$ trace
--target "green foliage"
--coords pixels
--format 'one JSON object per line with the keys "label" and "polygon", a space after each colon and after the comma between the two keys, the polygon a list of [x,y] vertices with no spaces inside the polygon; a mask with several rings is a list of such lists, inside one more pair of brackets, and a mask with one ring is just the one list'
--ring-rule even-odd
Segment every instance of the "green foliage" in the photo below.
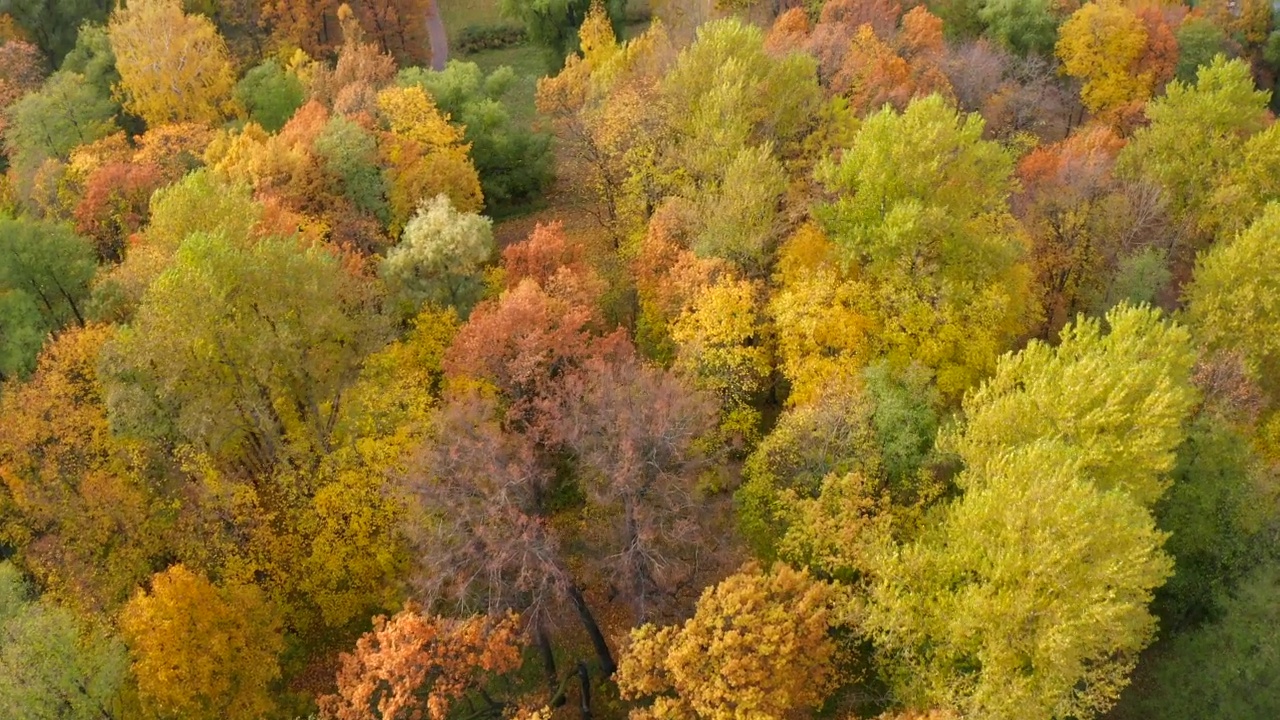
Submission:
{"label": "green foliage", "polygon": [[1171,488],[1155,509],[1159,527],[1171,534],[1165,548],[1175,559],[1175,573],[1157,595],[1156,609],[1166,630],[1176,633],[1197,624],[1218,619],[1241,577],[1259,560],[1259,534],[1269,508],[1267,498],[1261,495],[1260,462],[1250,447],[1246,437],[1223,422],[1202,416],[1193,424],[1179,452]]}
{"label": "green foliage", "polygon": [[[816,78],[816,61],[808,55],[796,53],[777,58],[764,50],[764,33],[755,26],[737,19],[711,21],[699,28],[696,41],[681,52],[671,70],[662,81],[661,90],[670,107],[677,110],[671,115],[669,158],[672,163],[697,184],[724,182],[733,163],[753,163],[751,156],[741,156],[744,149],[772,142],[776,151],[783,152],[810,127],[823,99]],[[748,167],[759,168],[758,160]]]}
{"label": "green foliage", "polygon": [[868,391],[875,401],[872,423],[877,433],[884,470],[891,483],[908,482],[924,464],[931,453],[939,424],[939,410],[942,401],[927,372],[919,366],[911,366],[897,374],[885,363],[870,366],[863,374]]}
{"label": "green foliage", "polygon": [[248,110],[250,120],[257,123],[269,132],[277,132],[304,102],[306,96],[304,86],[295,74],[286,71],[274,58],[269,58],[248,71],[235,87],[235,97]]}
{"label": "green foliage", "polygon": [[8,219],[0,216],[0,376],[24,375],[33,369],[36,356],[47,334],[54,332],[73,319],[83,324],[84,319],[82,311],[96,267],[94,251],[89,242],[76,235],[69,226],[58,223],[25,219]]}
{"label": "green foliage", "polygon": [[1145,506],[1157,501],[1167,486],[1166,474],[1174,467],[1176,449],[1185,437],[1183,426],[1199,398],[1190,378],[1195,357],[1187,330],[1162,319],[1155,309],[1122,305],[1106,314],[1107,334],[1098,320],[1082,317],[1062,330],[1058,347],[1032,340],[1022,352],[1001,358],[993,377],[964,399],[965,421],[961,436],[952,436],[946,446],[959,452],[969,468],[978,470],[1012,449],[1045,438],[1055,438],[1078,453],[1081,471],[1104,491],[1121,488]]}
{"label": "green foliage", "polygon": [[1150,102],[1145,109],[1151,124],[1138,130],[1118,157],[1117,172],[1123,176],[1151,180],[1165,191],[1171,213],[1178,219],[1185,219],[1196,225],[1203,223],[1213,188],[1226,171],[1239,162],[1243,146],[1249,136],[1265,127],[1268,121],[1267,105],[1270,93],[1256,89],[1248,63],[1219,56],[1198,70],[1195,85],[1177,81],[1170,83],[1165,95]]}
{"label": "green foliage", "polygon": [[1120,259],[1110,284],[1099,305],[1094,308],[1096,314],[1101,315],[1116,305],[1127,302],[1131,305],[1156,304],[1162,291],[1166,288],[1172,279],[1172,275],[1168,265],[1167,254],[1163,249],[1156,247],[1148,247]]}
{"label": "green foliage", "polygon": [[1280,565],[1272,561],[1254,571],[1224,608],[1222,619],[1196,631],[1177,636],[1153,650],[1141,685],[1137,684],[1116,713],[1118,720],[1144,720],[1148,718],[1167,720],[1202,720],[1206,718],[1237,718],[1243,720],[1261,720],[1280,716],[1280,604],[1274,600],[1280,592]]}
{"label": "green foliage", "polygon": [[516,80],[515,72],[505,65],[487,75],[474,63],[453,60],[441,73],[422,68],[409,68],[400,72],[397,79],[401,86],[419,86],[432,96],[440,110],[450,116],[450,120],[465,127],[464,139],[471,145],[470,155],[479,175],[487,209],[490,215],[501,216],[532,202],[548,187],[552,177],[552,158],[549,135],[531,131],[515,123],[502,99]]}
{"label": "green foliage", "polygon": [[[528,40],[547,49],[549,63],[552,70],[558,70],[568,55],[578,49],[577,31],[586,17],[594,0],[501,0],[501,9],[503,16],[520,22],[524,25]],[[615,29],[621,23],[626,9],[627,0],[604,0],[603,4]]]}
{"label": "green foliage", "polygon": [[1175,77],[1184,84],[1195,83],[1199,69],[1210,64],[1216,56],[1226,52],[1228,40],[1226,33],[1216,24],[1205,17],[1193,15],[1184,20],[1175,33],[1179,54]]}
{"label": "green foliage", "polygon": [[977,15],[987,27],[987,32],[1011,50],[1023,55],[1030,53],[1047,54],[1052,51],[1056,42],[1059,19],[1055,14],[1055,5],[1049,0],[985,0]]}
{"label": "green foliage", "polygon": [[77,43],[77,33],[83,24],[90,23],[103,24],[115,3],[108,0],[9,0],[4,4],[0,4],[0,12],[9,12],[56,67]]}
{"label": "green foliage", "polygon": [[386,188],[381,170],[378,164],[378,148],[375,136],[363,127],[344,116],[334,114],[314,141],[314,149],[323,162],[325,169],[339,180],[342,191],[358,208],[377,217],[385,224],[389,219],[389,207],[386,200]]}
{"label": "green foliage", "polygon": [[898,367],[917,361],[935,372],[943,395],[956,396],[992,369],[996,357],[1026,328],[1034,315],[1027,269],[1019,262],[1025,247],[1007,205],[1013,161],[1008,149],[982,138],[984,124],[980,116],[961,114],[938,95],[912,101],[902,115],[888,107],[866,119],[850,149],[819,166],[818,177],[838,199],[816,210],[839,249],[846,267],[859,268],[872,300],[864,312],[877,320],[881,349]]}
{"label": "green foliage", "polygon": [[0,706],[7,716],[29,720],[101,720],[121,717],[117,695],[126,677],[128,666],[124,644],[99,630],[83,628],[70,611],[40,600],[33,600],[18,570],[8,561],[0,564]]}
{"label": "green foliage", "polygon": [[65,158],[75,147],[104,137],[117,130],[113,118],[118,107],[101,89],[79,73],[60,71],[51,76],[39,90],[26,95],[8,109],[9,122],[4,139],[14,167],[31,172],[46,158]]}
{"label": "green foliage", "polygon": [[714,193],[708,193],[701,211],[705,226],[693,242],[693,248],[698,255],[728,259],[747,269],[758,269],[766,266],[770,253],[779,201],[787,186],[787,179],[781,163],[773,157],[773,147],[768,143],[754,148],[744,148],[725,169],[723,181]]}
{"label": "green foliage", "polygon": [[101,25],[85,24],[80,27],[75,45],[62,62],[59,70],[81,74],[90,85],[98,89],[103,97],[109,97],[115,84],[119,82],[120,78],[115,66],[115,58],[105,27]]}
{"label": "green foliage", "polygon": [[490,259],[494,249],[492,221],[478,214],[457,212],[446,196],[442,195],[423,203],[406,225],[400,243],[389,250],[380,270],[382,276],[395,293],[410,303],[415,314],[424,302],[441,308],[452,306],[464,316],[481,297],[484,287],[481,266]]}
{"label": "green foliage", "polygon": [[293,451],[309,452],[327,447],[344,388],[355,378],[362,357],[380,344],[385,332],[375,312],[376,297],[366,282],[351,275],[331,252],[295,239],[269,239],[256,242],[226,236],[196,233],[183,240],[172,265],[148,288],[135,319],[104,351],[104,368],[108,377],[108,403],[116,430],[130,435],[186,441],[224,461],[262,471]]}

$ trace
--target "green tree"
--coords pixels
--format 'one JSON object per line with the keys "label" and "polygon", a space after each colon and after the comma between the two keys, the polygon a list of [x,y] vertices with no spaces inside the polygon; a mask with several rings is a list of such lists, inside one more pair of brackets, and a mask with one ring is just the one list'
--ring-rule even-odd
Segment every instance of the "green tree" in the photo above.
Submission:
{"label": "green tree", "polygon": [[1210,19],[1197,15],[1186,17],[1175,34],[1179,52],[1175,78],[1185,84],[1195,83],[1199,69],[1210,64],[1217,55],[1226,53],[1228,41],[1226,33]]}
{"label": "green tree", "polygon": [[1057,348],[1034,340],[1021,352],[1001,358],[993,376],[964,400],[965,420],[961,434],[949,436],[948,448],[957,450],[969,468],[978,471],[990,462],[998,462],[1009,450],[1053,437],[1078,453],[1080,470],[1103,490],[1123,489],[1146,507],[1157,501],[1167,486],[1166,474],[1174,468],[1175,452],[1185,436],[1184,425],[1199,398],[1190,380],[1195,357],[1187,330],[1162,319],[1155,309],[1122,305],[1106,314],[1107,334],[1098,320],[1083,318],[1063,329]]}
{"label": "green tree", "polygon": [[1017,720],[1096,717],[1112,705],[1157,626],[1147,607],[1154,591],[1171,574],[1171,561],[1159,550],[1164,538],[1145,508],[1122,491],[1100,489],[1075,450],[1053,440],[1037,440],[970,468],[959,479],[964,497],[941,509],[936,524],[916,540],[877,561],[866,623],[900,699],[912,706],[951,708],[966,717]]}
{"label": "green tree", "polygon": [[494,250],[491,220],[475,213],[458,212],[444,194],[423,203],[406,225],[400,243],[389,250],[381,268],[381,275],[394,291],[417,307],[427,302],[440,307],[453,306],[465,315],[480,298],[483,291],[482,265],[489,260]]}
{"label": "green tree", "polygon": [[127,673],[127,658],[123,643],[98,629],[83,627],[70,611],[31,596],[30,591],[17,569],[8,561],[0,564],[0,705],[6,715],[32,720],[101,720],[121,717],[117,696]]}
{"label": "green tree", "polygon": [[389,219],[389,207],[386,200],[386,187],[378,162],[378,149],[375,135],[345,116],[334,114],[314,141],[314,148],[326,170],[338,179],[343,193],[361,210],[372,214],[385,224]]}
{"label": "green tree", "polygon": [[1047,0],[986,0],[976,15],[986,24],[988,33],[1010,49],[1022,55],[1030,53],[1045,54],[1052,50],[1057,39],[1058,26],[1060,19],[1055,12],[1055,4]]}
{"label": "green tree", "polygon": [[74,147],[105,137],[116,131],[114,119],[117,107],[110,97],[83,75],[75,72],[61,71],[51,76],[39,90],[26,95],[7,109],[9,122],[5,131],[4,142],[14,167],[22,171],[32,172],[45,158],[66,158]]}
{"label": "green tree", "polygon": [[250,120],[259,124],[268,132],[277,132],[306,100],[305,88],[297,75],[287,71],[273,58],[268,58],[258,65],[250,69],[237,84],[235,90],[236,99],[248,110]]}
{"label": "green tree", "polygon": [[479,174],[488,215],[500,217],[536,200],[552,179],[552,158],[549,135],[534,132],[515,121],[503,100],[518,78],[511,68],[504,66],[486,75],[475,63],[453,60],[443,71],[437,72],[421,68],[408,68],[399,74],[397,80],[401,85],[420,85],[431,95],[442,112],[448,113],[452,122],[465,126],[464,140],[471,145],[470,155]]}
{"label": "green tree", "polygon": [[504,16],[522,22],[530,40],[546,49],[551,70],[559,70],[567,55],[577,49],[578,31],[593,4],[600,4],[606,11],[613,25],[618,26],[624,17],[627,0],[501,0],[501,11]]}
{"label": "green tree", "polygon": [[254,240],[200,232],[185,238],[171,266],[148,289],[135,319],[103,352],[108,379],[108,400],[115,428],[127,434],[183,440],[221,460],[262,472],[291,451],[307,453],[327,450],[344,391],[355,378],[364,355],[381,344],[385,331],[375,311],[376,295],[369,283],[352,275],[331,251],[295,238]]}
{"label": "green tree", "polygon": [[878,331],[870,334],[877,350],[899,368],[917,361],[936,373],[938,388],[947,396],[956,397],[994,367],[995,360],[1036,318],[1027,267],[1020,262],[1026,246],[1008,209],[1013,160],[1006,148],[982,138],[984,123],[978,115],[962,115],[939,96],[914,100],[901,115],[888,107],[866,119],[849,149],[819,166],[818,177],[838,199],[817,209],[847,268],[856,268],[864,288],[862,314],[871,317]]}
{"label": "green tree", "polygon": [[1280,591],[1280,566],[1273,561],[1255,570],[1225,607],[1222,619],[1195,631],[1177,636],[1153,649],[1150,661],[1141,671],[1143,678],[1124,699],[1116,712],[1117,720],[1136,720],[1157,717],[1169,720],[1200,720],[1204,718],[1228,718],[1257,719],[1276,717],[1280,711],[1280,606],[1274,599]]}
{"label": "green tree", "polygon": [[88,23],[104,23],[113,6],[110,0],[11,0],[0,8],[13,16],[19,26],[23,27],[46,55],[53,66],[58,66],[77,43],[77,34],[82,25]]}
{"label": "green tree", "polygon": [[1202,224],[1215,186],[1227,171],[1239,163],[1246,139],[1267,126],[1269,93],[1256,89],[1248,64],[1241,60],[1228,60],[1220,55],[1198,70],[1194,84],[1175,81],[1168,86],[1165,95],[1150,102],[1145,111],[1151,123],[1138,130],[1118,157],[1117,172],[1123,177],[1148,180],[1163,188],[1174,219],[1186,221],[1193,232]]}
{"label": "green tree", "polygon": [[75,234],[69,226],[54,222],[0,217],[0,339],[0,377],[27,373],[33,368],[35,359],[46,335],[73,321],[83,325],[85,321],[84,309],[89,291],[89,284],[96,270],[94,250],[89,243]]}

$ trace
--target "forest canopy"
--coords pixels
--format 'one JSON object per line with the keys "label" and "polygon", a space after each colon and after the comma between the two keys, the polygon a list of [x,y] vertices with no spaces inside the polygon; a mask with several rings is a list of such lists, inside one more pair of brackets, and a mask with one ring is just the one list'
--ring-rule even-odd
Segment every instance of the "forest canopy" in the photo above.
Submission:
{"label": "forest canopy", "polygon": [[0,717],[118,720],[1122,720],[1280,717],[1280,125],[1280,12],[1267,0],[361,0],[0,0]]}

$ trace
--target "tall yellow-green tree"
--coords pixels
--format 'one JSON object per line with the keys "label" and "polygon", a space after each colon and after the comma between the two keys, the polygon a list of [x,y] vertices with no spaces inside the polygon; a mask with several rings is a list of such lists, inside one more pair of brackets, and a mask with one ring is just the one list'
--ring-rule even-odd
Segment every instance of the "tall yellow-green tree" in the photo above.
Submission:
{"label": "tall yellow-green tree", "polygon": [[1121,488],[1147,507],[1159,499],[1167,485],[1166,474],[1173,469],[1176,451],[1185,436],[1184,426],[1199,399],[1190,379],[1196,358],[1187,329],[1162,319],[1158,310],[1122,305],[1106,314],[1106,333],[1100,320],[1083,318],[1063,329],[1057,348],[1034,340],[1021,352],[1001,358],[994,376],[964,399],[964,427],[952,446],[975,472],[1010,450],[1043,438],[1054,438],[1077,451],[1081,470],[1104,490]]}
{"label": "tall yellow-green tree", "polygon": [[1000,720],[1050,720],[1064,717],[1095,718],[1114,703],[1141,651],[1154,636],[1156,621],[1148,609],[1153,592],[1171,574],[1171,560],[1159,549],[1164,539],[1149,512],[1122,490],[1100,490],[1074,450],[1051,438],[1008,451],[960,476],[964,497],[941,509],[934,525],[914,542],[871,558],[878,558],[866,622],[898,698],[912,706],[951,708],[962,716]]}
{"label": "tall yellow-green tree", "polygon": [[233,94],[236,79],[225,42],[212,22],[204,16],[185,14],[179,0],[136,0],[114,11],[108,26],[108,34],[120,79],[118,91],[123,98],[125,108],[151,125],[181,122],[219,123],[236,112]]}
{"label": "tall yellow-green tree", "polygon": [[1151,123],[1137,131],[1118,157],[1117,172],[1123,178],[1148,180],[1163,189],[1173,219],[1184,222],[1191,235],[1186,250],[1202,247],[1209,238],[1203,230],[1216,228],[1212,219],[1220,214],[1213,204],[1215,187],[1235,168],[1239,167],[1249,138],[1269,125],[1269,93],[1256,89],[1249,65],[1240,59],[1228,60],[1219,54],[1210,64],[1200,67],[1194,83],[1172,82],[1163,96],[1150,102],[1144,110]]}
{"label": "tall yellow-green tree", "polygon": [[878,327],[865,356],[884,355],[899,368],[915,360],[935,371],[939,390],[955,398],[993,369],[996,359],[1038,316],[1030,286],[1030,272],[1023,260],[1027,244],[1007,205],[1012,181],[1013,158],[1004,147],[982,138],[984,124],[980,116],[962,114],[938,95],[912,101],[902,114],[887,107],[865,120],[848,150],[819,166],[818,177],[837,200],[815,210],[835,244],[841,265],[856,276],[848,281],[862,288],[859,310]]}
{"label": "tall yellow-green tree", "polygon": [[132,671],[144,717],[160,720],[193,720],[262,717],[274,709],[270,686],[280,675],[278,656],[284,646],[278,621],[255,587],[219,587],[179,564],[153,577],[150,591],[140,591],[125,608],[119,622],[132,658]]}
{"label": "tall yellow-green tree", "polygon": [[1236,350],[1242,353],[1250,369],[1274,392],[1280,363],[1280,256],[1277,252],[1277,241],[1280,237],[1280,203],[1272,202],[1254,223],[1236,237],[1223,239],[1200,257],[1187,297],[1187,319],[1199,341],[1212,350]]}

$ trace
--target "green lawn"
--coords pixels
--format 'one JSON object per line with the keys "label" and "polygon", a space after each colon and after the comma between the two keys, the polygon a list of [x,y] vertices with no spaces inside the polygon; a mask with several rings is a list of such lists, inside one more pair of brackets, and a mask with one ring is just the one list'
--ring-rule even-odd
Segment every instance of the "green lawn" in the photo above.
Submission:
{"label": "green lawn", "polygon": [[500,0],[438,0],[440,9],[448,32],[452,40],[464,28],[475,25],[485,25],[503,22],[500,16]]}

